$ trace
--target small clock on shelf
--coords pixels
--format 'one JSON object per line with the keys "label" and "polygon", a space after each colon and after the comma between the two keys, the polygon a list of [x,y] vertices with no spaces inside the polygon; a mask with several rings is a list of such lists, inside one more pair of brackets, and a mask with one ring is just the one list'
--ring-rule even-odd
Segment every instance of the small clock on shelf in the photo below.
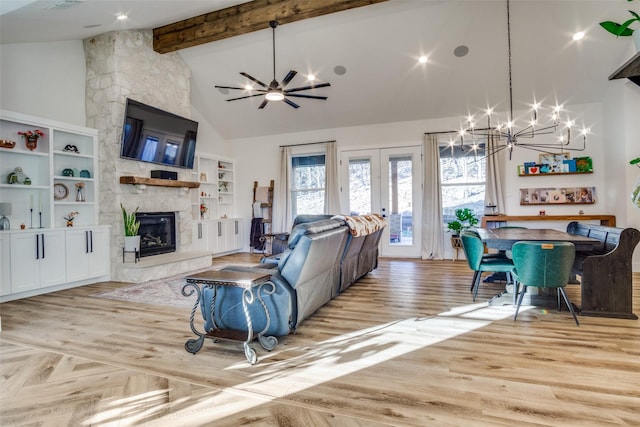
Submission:
{"label": "small clock on shelf", "polygon": [[68,197],[69,193],[68,187],[65,184],[61,183],[55,183],[54,186],[54,199],[57,200],[62,200]]}

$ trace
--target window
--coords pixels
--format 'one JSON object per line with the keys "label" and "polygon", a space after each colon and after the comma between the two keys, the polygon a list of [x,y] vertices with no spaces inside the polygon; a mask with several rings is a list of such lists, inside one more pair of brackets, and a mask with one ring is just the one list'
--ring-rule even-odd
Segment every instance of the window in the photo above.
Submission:
{"label": "window", "polygon": [[297,215],[306,214],[323,214],[325,210],[325,154],[319,155],[314,155],[292,156],[292,179],[291,192],[292,214],[294,219]]}
{"label": "window", "polygon": [[479,216],[483,214],[484,208],[486,173],[486,164],[484,144],[480,144],[475,152],[470,146],[461,147],[457,145],[453,147],[447,144],[442,146],[440,150],[441,185],[443,208],[443,217],[444,225],[455,219],[455,210],[462,208],[471,208]]}

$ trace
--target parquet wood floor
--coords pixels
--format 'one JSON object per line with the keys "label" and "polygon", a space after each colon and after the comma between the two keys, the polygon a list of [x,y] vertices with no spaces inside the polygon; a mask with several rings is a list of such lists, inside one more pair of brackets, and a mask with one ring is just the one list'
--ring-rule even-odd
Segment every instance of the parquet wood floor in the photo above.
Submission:
{"label": "parquet wood floor", "polygon": [[[366,276],[302,323],[296,334],[281,338],[278,347],[269,354],[256,344],[260,363],[249,366],[239,343],[208,341],[196,356],[186,352],[183,343],[193,336],[188,325],[190,310],[96,298],[92,295],[124,284],[107,282],[0,304],[0,426],[125,426],[132,425],[185,426],[209,425],[304,426],[577,426],[640,425],[640,321],[580,316],[581,325],[577,328],[567,310],[528,308],[513,322],[513,306],[487,307],[486,300],[501,290],[502,284],[482,284],[477,302],[472,304],[469,286],[472,275],[464,262],[381,259],[377,270]],[[640,274],[634,274],[634,310],[640,314]],[[223,260],[246,262],[258,256],[238,253]],[[580,305],[579,287],[567,287],[571,300]]]}

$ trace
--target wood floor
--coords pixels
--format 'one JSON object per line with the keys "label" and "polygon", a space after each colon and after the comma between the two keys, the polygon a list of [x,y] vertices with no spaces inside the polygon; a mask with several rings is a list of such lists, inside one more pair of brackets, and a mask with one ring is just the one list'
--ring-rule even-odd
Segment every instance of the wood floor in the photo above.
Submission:
{"label": "wood floor", "polygon": [[[486,300],[501,290],[502,284],[482,284],[476,305],[472,303],[469,288],[472,275],[464,262],[381,259],[379,267],[303,322],[295,335],[283,337],[275,350],[268,353],[256,344],[260,363],[249,366],[239,343],[208,341],[196,356],[185,352],[184,342],[194,336],[189,327],[189,309],[116,301],[91,296],[124,284],[108,282],[0,304],[2,327],[0,335],[0,426],[125,426],[129,425],[302,426],[530,426],[573,426],[640,425],[640,321],[581,316],[578,328],[566,310],[526,308],[514,323],[512,306],[487,307]],[[634,276],[634,312],[640,315],[640,273]],[[568,286],[568,295],[579,305],[579,287]],[[224,261],[248,261],[256,255],[237,254]]]}

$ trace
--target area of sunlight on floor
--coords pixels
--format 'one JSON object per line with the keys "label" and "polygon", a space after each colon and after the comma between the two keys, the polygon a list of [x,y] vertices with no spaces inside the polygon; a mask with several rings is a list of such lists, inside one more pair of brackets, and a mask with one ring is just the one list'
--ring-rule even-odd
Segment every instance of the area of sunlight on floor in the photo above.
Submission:
{"label": "area of sunlight on floor", "polygon": [[[171,420],[173,426],[179,420],[187,418],[192,425],[199,425],[248,411],[255,406],[283,397],[376,365],[426,347],[486,326],[492,322],[512,317],[516,308],[512,306],[490,306],[486,302],[456,307],[433,317],[411,318],[388,323],[342,335],[303,349],[305,353],[282,361],[270,362],[266,359],[261,362],[263,369],[256,373],[251,381],[201,396],[198,401],[150,423],[160,425]],[[149,408],[145,408],[144,413],[125,407],[130,403],[125,400],[113,401],[113,406],[121,414],[128,414],[129,419],[119,419],[123,426],[149,415]],[[246,369],[246,360],[239,355],[239,362],[227,369]],[[97,413],[87,424],[105,421],[104,413]],[[523,311],[534,307],[521,307]]]}

